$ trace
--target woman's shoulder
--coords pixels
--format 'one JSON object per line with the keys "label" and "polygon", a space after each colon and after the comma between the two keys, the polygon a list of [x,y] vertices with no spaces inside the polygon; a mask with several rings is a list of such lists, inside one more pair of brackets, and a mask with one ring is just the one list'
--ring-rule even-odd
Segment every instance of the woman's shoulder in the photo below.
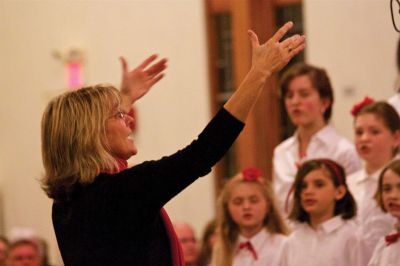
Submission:
{"label": "woman's shoulder", "polygon": [[343,223],[343,224],[339,232],[340,238],[341,238],[345,241],[346,245],[347,246],[351,247],[360,246],[363,240],[362,233],[361,229],[357,223],[354,218],[350,219],[343,219],[342,217]]}
{"label": "woman's shoulder", "polygon": [[293,241],[296,239],[301,239],[305,236],[307,236],[311,234],[312,233],[312,229],[308,223],[306,222],[295,222],[291,224],[292,230],[290,234],[286,237],[286,241]]}
{"label": "woman's shoulder", "polygon": [[354,149],[354,147],[353,143],[349,141],[346,137],[340,134],[333,125],[329,124],[322,129],[317,133],[316,133],[319,139],[320,138],[327,141],[331,144],[336,146],[337,148],[339,144],[339,146],[345,148],[350,148]]}
{"label": "woman's shoulder", "polygon": [[343,228],[347,231],[351,231],[358,232],[359,230],[358,231],[359,226],[354,217],[350,219],[343,219],[341,216],[340,218],[343,222]]}
{"label": "woman's shoulder", "polygon": [[269,232],[270,239],[274,242],[276,243],[280,243],[282,242],[290,236],[280,233],[271,233]]}
{"label": "woman's shoulder", "polygon": [[278,154],[284,152],[285,152],[297,143],[297,141],[295,135],[293,135],[280,143],[276,146],[274,150],[274,154]]}
{"label": "woman's shoulder", "polygon": [[365,170],[362,168],[357,171],[352,173],[347,176],[346,181],[348,185],[352,185],[360,180],[365,178],[366,174]]}

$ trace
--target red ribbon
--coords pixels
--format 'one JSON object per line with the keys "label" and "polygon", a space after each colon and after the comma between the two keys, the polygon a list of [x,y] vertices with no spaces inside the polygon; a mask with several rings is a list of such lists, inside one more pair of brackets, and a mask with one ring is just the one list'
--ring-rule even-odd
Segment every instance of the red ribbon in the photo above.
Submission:
{"label": "red ribbon", "polygon": [[351,114],[354,116],[357,116],[358,112],[365,106],[374,103],[374,100],[371,98],[367,96],[362,101],[357,103],[353,106],[351,110]]}
{"label": "red ribbon", "polygon": [[238,249],[239,247],[239,250],[247,249],[252,255],[255,260],[259,259],[258,258],[257,253],[250,241],[248,241],[240,243]]}
{"label": "red ribbon", "polygon": [[400,232],[399,232],[385,236],[385,240],[387,245],[388,246],[393,243],[397,242],[398,238],[400,238]]}
{"label": "red ribbon", "polygon": [[260,177],[262,177],[263,174],[261,170],[255,167],[251,167],[244,169],[242,172],[243,176],[243,180],[248,181],[258,181]]}

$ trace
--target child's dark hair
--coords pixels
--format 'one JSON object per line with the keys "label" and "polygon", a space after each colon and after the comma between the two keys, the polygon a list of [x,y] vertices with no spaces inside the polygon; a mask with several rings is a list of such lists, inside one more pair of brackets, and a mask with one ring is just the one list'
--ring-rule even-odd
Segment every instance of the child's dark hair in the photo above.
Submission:
{"label": "child's dark hair", "polygon": [[280,81],[281,93],[281,97],[286,97],[289,87],[290,82],[297,77],[302,76],[306,76],[310,79],[313,86],[318,93],[321,99],[328,99],[330,102],[329,107],[325,111],[323,115],[325,122],[329,121],[331,116],[334,99],[333,89],[329,78],[325,70],[314,66],[302,63],[298,63],[289,68],[283,75]]}
{"label": "child's dark hair", "polygon": [[396,175],[400,176],[400,159],[396,159],[398,160],[395,160],[390,163],[381,171],[378,182],[377,190],[375,194],[375,199],[378,205],[384,212],[388,212],[387,211],[384,206],[384,204],[382,198],[382,193],[383,177],[385,173],[389,170],[393,171]]}
{"label": "child's dark hair", "polygon": [[[355,118],[363,114],[373,114],[382,120],[383,124],[394,134],[400,130],[400,119],[399,115],[394,107],[388,103],[384,101],[377,101],[364,106],[355,114]],[[399,147],[395,147],[393,150],[393,157],[399,152]]]}
{"label": "child's dark hair", "polygon": [[333,161],[329,159],[315,159],[304,162],[300,167],[296,175],[294,183],[292,189],[294,192],[294,202],[293,207],[289,215],[289,219],[294,221],[305,222],[309,222],[309,214],[303,209],[301,205],[301,201],[300,197],[302,188],[303,181],[306,175],[313,171],[318,169],[322,169],[326,171],[330,176],[333,183],[335,187],[342,185],[346,188],[346,192],[342,199],[336,201],[334,212],[334,216],[339,215],[344,219],[349,219],[353,218],[356,214],[357,207],[355,201],[353,197],[349,191],[345,179],[345,172],[342,166]]}
{"label": "child's dark hair", "polygon": [[361,108],[355,115],[355,117],[359,116],[363,114],[368,114],[366,113],[374,114],[383,120],[384,123],[387,128],[393,133],[394,133],[399,130],[400,130],[400,118],[395,108],[388,103],[384,101],[378,101],[366,105]]}

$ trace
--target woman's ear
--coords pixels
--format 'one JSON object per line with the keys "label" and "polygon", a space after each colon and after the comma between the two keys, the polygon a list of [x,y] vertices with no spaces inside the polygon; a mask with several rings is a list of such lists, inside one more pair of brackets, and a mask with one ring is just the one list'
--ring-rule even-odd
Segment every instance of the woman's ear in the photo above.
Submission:
{"label": "woman's ear", "polygon": [[398,149],[400,146],[400,130],[396,130],[393,134],[393,135],[395,142],[395,147],[393,148]]}
{"label": "woman's ear", "polygon": [[338,201],[342,199],[345,195],[347,191],[346,187],[343,185],[341,185],[337,187],[335,193],[335,200]]}
{"label": "woman's ear", "polygon": [[328,109],[331,104],[331,100],[327,98],[321,98],[321,111],[323,115],[327,109]]}

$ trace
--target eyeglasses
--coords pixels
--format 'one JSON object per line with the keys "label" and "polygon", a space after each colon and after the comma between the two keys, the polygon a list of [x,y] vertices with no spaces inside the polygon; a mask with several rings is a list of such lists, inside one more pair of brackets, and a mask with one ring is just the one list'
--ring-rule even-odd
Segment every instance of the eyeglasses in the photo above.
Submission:
{"label": "eyeglasses", "polygon": [[126,113],[120,110],[119,109],[116,113],[109,117],[109,118],[124,119],[125,119]]}

